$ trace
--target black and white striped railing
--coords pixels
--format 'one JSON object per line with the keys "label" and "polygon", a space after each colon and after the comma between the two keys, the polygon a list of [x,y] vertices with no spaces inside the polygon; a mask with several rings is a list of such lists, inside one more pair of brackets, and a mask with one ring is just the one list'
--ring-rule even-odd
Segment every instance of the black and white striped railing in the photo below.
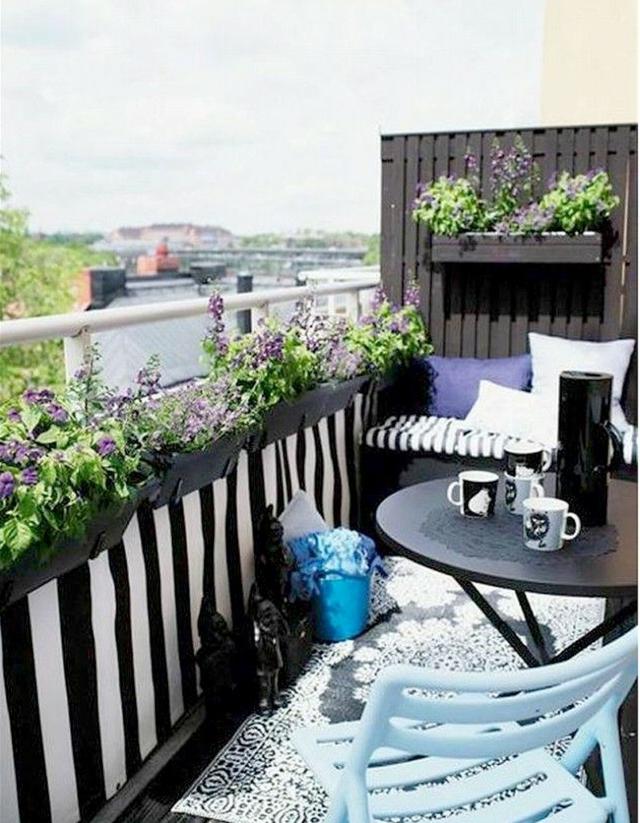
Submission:
{"label": "black and white striped railing", "polygon": [[0,616],[0,820],[7,823],[42,821],[70,823],[89,818],[137,772],[146,757],[170,736],[173,727],[198,698],[199,688],[194,654],[199,645],[196,622],[203,590],[215,593],[216,607],[232,625],[241,623],[253,575],[253,534],[264,505],[271,503],[278,512],[301,486],[314,496],[321,513],[330,524],[357,524],[357,457],[359,438],[370,409],[369,399],[358,394],[354,405],[252,455],[242,451],[237,469],[231,475],[182,498],[175,506],[139,509],[118,546],[11,605]]}

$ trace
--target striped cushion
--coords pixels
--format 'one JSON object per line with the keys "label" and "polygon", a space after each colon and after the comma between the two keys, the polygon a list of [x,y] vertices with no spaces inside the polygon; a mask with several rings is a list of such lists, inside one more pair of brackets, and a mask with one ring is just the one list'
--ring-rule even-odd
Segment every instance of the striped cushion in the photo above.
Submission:
{"label": "striped cushion", "polygon": [[[378,449],[426,454],[437,454],[502,459],[506,444],[522,442],[524,438],[519,438],[483,430],[466,428],[462,420],[454,418],[444,418],[433,416],[402,415],[390,417],[381,425],[368,429],[363,440],[367,446]],[[628,465],[635,465],[637,461],[637,451],[638,431],[636,427],[630,427],[623,433],[623,450],[624,462]]]}

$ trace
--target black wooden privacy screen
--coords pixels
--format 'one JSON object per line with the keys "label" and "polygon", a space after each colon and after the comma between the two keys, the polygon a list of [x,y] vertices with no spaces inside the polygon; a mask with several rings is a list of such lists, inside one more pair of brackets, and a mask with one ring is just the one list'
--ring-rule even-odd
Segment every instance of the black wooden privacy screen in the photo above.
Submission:
{"label": "black wooden privacy screen", "polygon": [[[382,169],[381,264],[383,281],[394,301],[400,299],[405,283],[416,277],[420,285],[422,307],[437,353],[452,356],[498,357],[526,352],[528,330],[577,339],[602,340],[637,336],[637,128],[634,124],[556,128],[396,135],[382,136]],[[539,186],[541,190],[554,172],[566,170],[575,174],[598,168],[606,169],[621,203],[612,215],[611,230],[603,240],[602,263],[498,263],[436,262],[433,258],[433,243],[428,231],[410,218],[416,185],[449,174],[463,175],[467,148],[478,157],[483,194],[488,192],[489,154],[495,137],[507,148],[519,134],[541,168]],[[634,356],[624,404],[628,417],[636,421],[636,360]]]}

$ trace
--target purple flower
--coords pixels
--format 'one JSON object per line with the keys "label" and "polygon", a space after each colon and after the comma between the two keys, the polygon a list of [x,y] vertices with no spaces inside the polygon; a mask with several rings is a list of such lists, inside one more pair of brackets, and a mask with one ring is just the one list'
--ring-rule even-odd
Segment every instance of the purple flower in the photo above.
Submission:
{"label": "purple flower", "polygon": [[68,419],[68,415],[65,409],[56,403],[52,403],[45,407],[45,410],[50,417],[57,423],[65,423]]}
{"label": "purple flower", "polygon": [[37,390],[29,387],[23,394],[24,401],[29,405],[33,405],[40,404],[52,401],[54,398],[53,392],[47,389]]}
{"label": "purple flower", "polygon": [[9,472],[2,472],[0,475],[0,499],[5,499],[12,495],[15,487],[15,483],[13,475]]}
{"label": "purple flower", "polygon": [[96,445],[97,450],[101,457],[105,457],[113,453],[116,449],[116,444],[112,437],[108,436],[102,436],[98,441]]}
{"label": "purple flower", "polygon": [[405,305],[412,306],[419,309],[420,301],[420,290],[416,280],[407,284],[404,295],[404,301]]}
{"label": "purple flower", "polygon": [[387,296],[384,289],[382,285],[380,285],[375,289],[371,304],[371,309],[374,313],[378,311],[384,304],[387,300]]}
{"label": "purple flower", "polygon": [[212,322],[206,334],[207,339],[212,342],[214,354],[221,357],[225,356],[228,352],[229,344],[228,338],[225,332],[225,326],[223,318],[224,310],[224,302],[222,297],[218,292],[214,292],[209,299],[207,312]]}
{"label": "purple flower", "polygon": [[20,476],[23,484],[29,486],[35,485],[38,481],[38,473],[37,468],[33,466],[29,466],[21,472]]}
{"label": "purple flower", "polygon": [[149,394],[154,392],[158,389],[161,377],[161,373],[156,361],[153,357],[146,366],[140,369],[136,377],[136,382],[145,394]]}
{"label": "purple flower", "polygon": [[207,312],[210,318],[214,320],[222,320],[224,309],[224,302],[222,297],[219,292],[215,292],[209,297]]}
{"label": "purple flower", "polygon": [[11,422],[18,423],[22,423],[22,418],[20,413],[18,409],[12,407],[7,413],[7,419]]}

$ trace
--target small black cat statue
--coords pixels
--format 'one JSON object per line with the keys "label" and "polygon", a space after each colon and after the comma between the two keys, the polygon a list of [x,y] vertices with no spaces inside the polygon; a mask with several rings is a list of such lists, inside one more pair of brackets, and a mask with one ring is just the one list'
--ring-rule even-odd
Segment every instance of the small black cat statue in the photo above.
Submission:
{"label": "small black cat statue", "polygon": [[272,601],[261,596],[255,585],[251,593],[249,610],[253,628],[253,636],[256,654],[256,670],[258,681],[258,708],[261,713],[268,713],[281,705],[279,678],[284,663],[282,649],[282,645],[288,633],[288,626],[280,611]]}
{"label": "small black cat statue", "polygon": [[229,721],[235,704],[236,690],[236,679],[235,674],[237,659],[237,647],[224,617],[216,611],[211,598],[206,594],[203,598],[198,618],[198,629],[201,645],[196,654],[195,658],[200,671],[200,683],[204,694],[207,717],[207,721],[212,724],[223,724]]}

